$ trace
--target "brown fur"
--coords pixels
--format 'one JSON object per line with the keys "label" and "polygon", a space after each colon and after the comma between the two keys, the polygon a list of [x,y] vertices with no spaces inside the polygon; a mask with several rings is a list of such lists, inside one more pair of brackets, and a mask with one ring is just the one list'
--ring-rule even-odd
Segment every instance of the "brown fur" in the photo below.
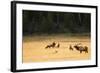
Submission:
{"label": "brown fur", "polygon": [[54,48],[56,44],[54,41],[53,43],[46,46],[45,48]]}
{"label": "brown fur", "polygon": [[76,45],[74,47],[78,52],[79,50],[81,54],[84,50],[85,53],[88,53],[88,47],[86,46],[82,47],[84,46],[80,46]]}

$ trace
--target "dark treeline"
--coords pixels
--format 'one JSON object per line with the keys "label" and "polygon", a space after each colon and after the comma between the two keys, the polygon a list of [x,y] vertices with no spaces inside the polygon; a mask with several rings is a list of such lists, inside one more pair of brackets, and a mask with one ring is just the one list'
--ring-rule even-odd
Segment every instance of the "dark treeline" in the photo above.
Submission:
{"label": "dark treeline", "polygon": [[90,27],[91,23],[91,15],[88,13],[74,13],[68,12],[70,13],[66,12],[58,12],[42,11],[33,11],[23,10],[23,33],[24,35],[39,34],[47,34],[62,33],[67,33],[65,34],[70,33],[80,33],[78,34],[85,33],[90,33],[91,25]]}

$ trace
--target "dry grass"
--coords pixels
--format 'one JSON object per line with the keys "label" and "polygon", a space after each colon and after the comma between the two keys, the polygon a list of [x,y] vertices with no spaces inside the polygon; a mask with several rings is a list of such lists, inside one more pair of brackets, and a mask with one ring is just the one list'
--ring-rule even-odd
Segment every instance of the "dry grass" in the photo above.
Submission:
{"label": "dry grass", "polygon": [[[89,36],[72,36],[58,35],[54,35],[50,36],[44,35],[46,36],[32,36],[24,37],[23,40],[23,61],[24,63],[33,62],[38,62],[53,61],[60,61],[67,60],[65,61],[70,60],[83,60],[90,59],[91,57],[91,49],[90,45],[91,47],[90,42],[91,42]],[[88,46],[88,53],[82,52],[82,54],[80,54],[80,52],[74,49],[73,51],[69,50],[69,46],[72,45],[72,46],[78,43],[82,43],[83,46]],[[58,48],[54,47],[56,48],[51,48],[45,49],[46,45],[51,44],[54,40],[56,43],[60,43],[60,47]]]}

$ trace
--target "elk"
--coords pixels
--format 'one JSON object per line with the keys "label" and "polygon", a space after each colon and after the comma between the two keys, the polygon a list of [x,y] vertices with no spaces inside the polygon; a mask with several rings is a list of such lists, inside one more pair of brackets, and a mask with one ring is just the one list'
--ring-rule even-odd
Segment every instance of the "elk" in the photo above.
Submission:
{"label": "elk", "polygon": [[52,48],[50,47],[54,48],[56,44],[54,41],[53,43],[46,46],[45,48]]}
{"label": "elk", "polygon": [[86,46],[81,46],[75,45],[74,47],[78,52],[79,50],[81,54],[84,50],[85,53],[88,53],[88,47]]}
{"label": "elk", "polygon": [[72,46],[70,44],[69,50],[73,50]]}

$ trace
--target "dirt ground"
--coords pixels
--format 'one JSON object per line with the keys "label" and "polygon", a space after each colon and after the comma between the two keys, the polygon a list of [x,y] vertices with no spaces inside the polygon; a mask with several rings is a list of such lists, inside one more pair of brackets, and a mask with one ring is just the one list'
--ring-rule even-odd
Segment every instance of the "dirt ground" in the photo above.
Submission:
{"label": "dirt ground", "polygon": [[[53,35],[51,36],[31,36],[23,37],[23,55],[22,53],[23,57],[23,63],[37,62],[41,62],[54,61],[60,61],[67,60],[65,61],[69,60],[73,61],[78,60],[84,60],[91,59],[91,47],[90,42],[91,44],[90,37],[88,36],[73,36],[57,35]],[[88,48],[88,53],[82,52],[80,55],[80,52],[75,49],[74,50],[70,50],[69,47],[71,44],[72,48],[75,44],[79,44],[77,43],[81,43],[81,45],[89,47]],[[45,49],[46,46],[52,43],[52,42],[56,42],[57,45],[59,43],[60,44],[59,48],[55,47],[53,48],[49,48]]]}

